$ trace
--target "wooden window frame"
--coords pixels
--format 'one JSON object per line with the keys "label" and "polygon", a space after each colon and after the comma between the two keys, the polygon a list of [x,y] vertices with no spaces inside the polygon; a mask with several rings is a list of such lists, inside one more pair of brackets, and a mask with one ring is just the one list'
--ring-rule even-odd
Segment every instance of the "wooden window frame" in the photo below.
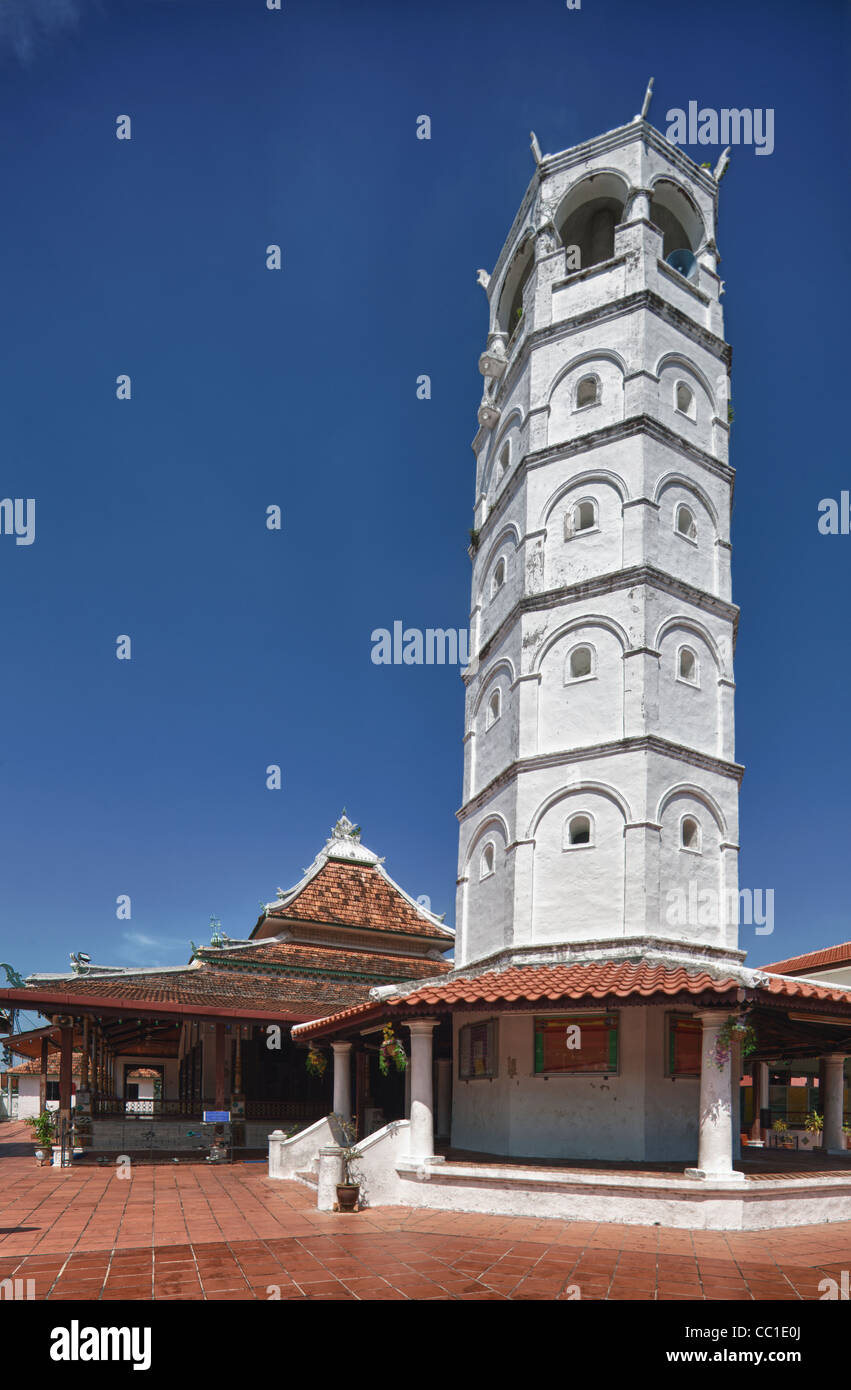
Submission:
{"label": "wooden window frame", "polygon": [[[680,1023],[687,1023],[696,1027],[696,1031],[702,1035],[702,1025],[690,1015],[673,1012],[668,1012],[665,1017],[665,1077],[677,1079],[699,1079],[701,1074],[701,1063],[699,1059],[696,1071],[678,1071],[674,1069],[674,1050],[675,1024]],[[702,1040],[701,1042],[701,1057],[702,1055]]]}
{"label": "wooden window frame", "polygon": [[[460,1025],[458,1032],[458,1081],[468,1081],[493,1080],[498,1076],[498,1018],[487,1019]],[[474,1071],[472,1029],[485,1029],[485,1060],[491,1064],[481,1071]],[[463,1035],[469,1031],[470,1037],[469,1049],[465,1049]],[[465,1051],[468,1068],[465,1072]]]}
{"label": "wooden window frame", "polygon": [[[619,1076],[620,1050],[620,1013],[616,1010],[596,1010],[592,1011],[553,1015],[536,1015],[533,1019],[533,1076]],[[557,1024],[565,1029],[572,1025],[584,1026],[590,1020],[610,1019],[609,1055],[607,1066],[547,1069],[543,1067],[543,1040],[539,1041],[540,1026]]]}

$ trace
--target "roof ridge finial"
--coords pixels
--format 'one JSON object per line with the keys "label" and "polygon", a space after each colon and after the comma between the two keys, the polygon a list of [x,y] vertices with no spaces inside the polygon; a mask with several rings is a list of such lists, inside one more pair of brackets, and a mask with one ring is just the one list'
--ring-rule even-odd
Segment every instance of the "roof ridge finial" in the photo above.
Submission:
{"label": "roof ridge finial", "polygon": [[334,826],[332,832],[332,840],[346,840],[359,842],[361,833],[361,827],[354,824],[348,817],[344,806],[340,817]]}

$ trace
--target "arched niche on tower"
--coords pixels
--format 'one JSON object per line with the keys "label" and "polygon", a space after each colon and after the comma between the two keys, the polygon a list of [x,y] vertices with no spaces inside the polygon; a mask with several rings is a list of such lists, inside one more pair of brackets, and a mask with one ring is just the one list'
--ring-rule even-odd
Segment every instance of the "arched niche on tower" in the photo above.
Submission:
{"label": "arched niche on tower", "polygon": [[503,527],[494,538],[484,553],[477,558],[475,605],[480,615],[477,636],[477,651],[485,644],[508,613],[518,592],[522,577],[520,571],[522,558],[519,547],[520,539],[517,526],[512,522]]}
{"label": "arched niche on tower", "polygon": [[618,354],[610,351],[587,352],[574,359],[561,371],[554,382],[549,395],[548,444],[554,445],[600,429],[621,421],[624,416],[624,386],[625,364]]}
{"label": "arched niche on tower", "polygon": [[[623,929],[625,845],[624,828],[630,815],[621,795],[602,784],[585,782],[554,794],[535,814],[529,836],[534,839],[533,876],[533,941],[576,941],[619,934]],[[576,843],[572,843],[574,827],[582,827]]]}
{"label": "arched niche on tower", "polygon": [[506,767],[513,755],[515,746],[516,703],[512,695],[514,672],[512,664],[507,658],[501,658],[484,672],[473,708],[471,726],[474,733],[470,796],[475,795]]}
{"label": "arched niche on tower", "polygon": [[713,423],[716,413],[715,397],[711,386],[701,371],[690,360],[675,354],[668,354],[659,361],[655,370],[658,379],[657,394],[657,417],[670,429],[708,450],[713,446]]}
{"label": "arched niche on tower", "polygon": [[627,180],[615,171],[602,170],[582,178],[570,188],[555,214],[554,221],[564,247],[575,246],[579,248],[579,266],[583,270],[611,259],[614,255],[614,229],[622,221],[629,188]]}
{"label": "arched niche on tower", "polygon": [[521,441],[522,417],[520,410],[515,408],[503,422],[498,437],[492,441],[484,464],[481,489],[487,499],[487,514],[488,516],[506,479],[513,471],[522,451]]}
{"label": "arched niche on tower", "polygon": [[619,569],[623,562],[623,504],[628,494],[624,480],[606,470],[589,469],[576,475],[549,499],[541,523],[546,532],[545,549],[545,585],[551,588],[570,584]]}
{"label": "arched niche on tower", "polygon": [[660,799],[656,819],[660,827],[660,927],[665,935],[709,946],[723,944],[725,939],[721,846],[727,839],[724,815],[712,796],[697,785],[681,784],[668,789]]}
{"label": "arched niche on tower", "polygon": [[628,644],[626,636],[617,624],[602,616],[588,615],[575,618],[556,631],[545,644],[536,664],[541,677],[538,698],[538,752],[543,754],[585,747],[623,737],[624,719],[624,652]]}
{"label": "arched niche on tower", "polygon": [[699,624],[683,616],[669,618],[660,628],[654,644],[659,653],[658,703],[659,713],[658,732],[661,737],[711,755],[718,755],[721,750],[721,704],[719,680],[723,673],[720,656],[711,634]]}
{"label": "arched niche on tower", "polygon": [[706,232],[702,216],[695,202],[682,186],[670,178],[659,177],[651,187],[650,220],[663,234],[662,258],[666,259],[674,250],[687,249],[696,254],[706,239]]}
{"label": "arched niche on tower", "polygon": [[524,291],[534,269],[534,237],[529,231],[515,252],[505,274],[498,298],[494,330],[504,332],[510,341],[521,326]]}
{"label": "arched niche on tower", "polygon": [[718,593],[717,563],[718,559],[719,520],[713,503],[702,487],[682,474],[672,473],[660,479],[655,492],[658,522],[656,562],[663,570],[709,593]]}
{"label": "arched niche on tower", "polygon": [[487,815],[474,827],[464,859],[462,873],[461,916],[462,926],[459,959],[468,960],[500,948],[506,943],[509,926],[509,892],[506,850],[509,840],[508,826],[501,815]]}

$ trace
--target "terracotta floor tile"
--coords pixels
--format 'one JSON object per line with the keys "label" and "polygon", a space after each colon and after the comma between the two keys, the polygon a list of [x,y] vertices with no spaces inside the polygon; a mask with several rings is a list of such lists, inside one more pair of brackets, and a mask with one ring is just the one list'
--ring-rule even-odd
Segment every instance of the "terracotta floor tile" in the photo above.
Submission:
{"label": "terracotta floor tile", "polygon": [[564,1301],[569,1287],[580,1286],[582,1299],[645,1302],[652,1293],[661,1301],[794,1301],[819,1298],[818,1285],[825,1276],[837,1277],[851,1263],[851,1222],[763,1232],[715,1232],[393,1208],[368,1210],[351,1216],[316,1211],[314,1193],[298,1184],[270,1182],[262,1166],[135,1168],[130,1182],[117,1181],[113,1168],[72,1169],[61,1177],[13,1154],[6,1143],[20,1125],[0,1126],[0,1226],[38,1225],[38,1230],[0,1236],[0,1277],[34,1278],[37,1296],[72,1302],[72,1295],[116,1300],[230,1298],[267,1300],[270,1285],[287,1301],[405,1301],[410,1300]]}

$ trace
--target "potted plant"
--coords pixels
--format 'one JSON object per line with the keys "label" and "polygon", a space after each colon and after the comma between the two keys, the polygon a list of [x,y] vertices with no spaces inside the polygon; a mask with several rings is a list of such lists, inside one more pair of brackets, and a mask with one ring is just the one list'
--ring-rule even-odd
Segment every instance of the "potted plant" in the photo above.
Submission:
{"label": "potted plant", "polygon": [[327,1067],[327,1056],[312,1044],[308,1052],[306,1060],[306,1069],[309,1075],[316,1077],[318,1079],[322,1078]]}
{"label": "potted plant", "polygon": [[808,1135],[813,1136],[813,1140],[823,1132],[823,1116],[814,1110],[806,1115],[804,1122],[804,1127]]}
{"label": "potted plant", "polygon": [[25,1122],[32,1130],[35,1143],[35,1156],[39,1166],[45,1166],[52,1163],[52,1148],[55,1136],[53,1115],[46,1110],[36,1117],[28,1117]]}
{"label": "potted plant", "polygon": [[777,1147],[790,1148],[794,1148],[794,1142],[788,1132],[788,1123],[784,1120],[778,1117],[773,1123],[772,1128],[777,1136]]}
{"label": "potted plant", "polygon": [[337,1203],[335,1209],[344,1212],[355,1212],[359,1210],[360,1185],[355,1176],[352,1165],[360,1155],[355,1143],[356,1127],[355,1121],[335,1113],[334,1118],[337,1122],[345,1140],[345,1145],[341,1147],[343,1162],[343,1182],[336,1185]]}
{"label": "potted plant", "polygon": [[388,1076],[391,1062],[399,1073],[407,1068],[407,1057],[400,1041],[395,1037],[392,1023],[388,1022],[384,1025],[382,1042],[379,1049],[379,1069],[383,1075]]}

